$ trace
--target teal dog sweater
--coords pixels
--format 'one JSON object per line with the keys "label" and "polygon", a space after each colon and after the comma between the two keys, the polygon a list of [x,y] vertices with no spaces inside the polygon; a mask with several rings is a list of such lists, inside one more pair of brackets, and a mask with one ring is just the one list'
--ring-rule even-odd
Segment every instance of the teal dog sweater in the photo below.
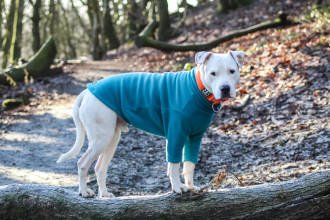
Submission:
{"label": "teal dog sweater", "polygon": [[166,137],[167,141],[167,146],[166,153],[168,162],[177,163],[182,161],[182,151],[184,151],[184,161],[190,161],[196,164],[198,159],[198,155],[201,141],[204,133],[211,123],[214,113],[211,103],[206,97],[200,89],[195,76],[196,69],[192,69],[191,71],[177,72],[178,73],[168,72],[162,74],[154,73],[130,73],[112,76],[101,80],[91,84],[87,84],[88,89],[94,96],[111,109],[116,112],[119,117],[129,124],[140,129],[153,134]]}

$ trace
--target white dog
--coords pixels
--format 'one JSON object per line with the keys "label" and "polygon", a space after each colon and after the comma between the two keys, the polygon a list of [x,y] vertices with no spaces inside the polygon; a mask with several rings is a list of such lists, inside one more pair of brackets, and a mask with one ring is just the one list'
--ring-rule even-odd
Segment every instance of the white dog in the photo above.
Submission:
{"label": "white dog", "polygon": [[[79,193],[84,197],[91,197],[95,196],[94,192],[87,187],[86,178],[87,172],[92,163],[98,158],[95,168],[99,190],[99,196],[112,198],[113,194],[109,193],[106,186],[106,176],[108,165],[112,158],[120,138],[121,131],[128,132],[127,123],[154,134],[166,137],[167,141],[166,146],[168,166],[168,172],[173,192],[179,193],[199,189],[193,182],[193,174],[198,155],[201,140],[213,117],[215,112],[221,107],[221,102],[229,98],[235,98],[235,89],[240,77],[239,69],[244,63],[244,52],[230,51],[226,54],[219,54],[208,52],[200,52],[196,54],[195,59],[197,67],[190,71],[174,73],[155,74],[147,73],[135,73],[123,74],[109,77],[92,84],[87,85],[88,89],[84,90],[78,97],[73,108],[73,117],[77,130],[76,142],[70,151],[60,157],[57,162],[62,162],[71,158],[78,154],[83,144],[86,132],[89,142],[88,149],[78,161]],[[183,154],[184,160],[183,175],[185,179],[185,184],[181,183],[179,169]]]}

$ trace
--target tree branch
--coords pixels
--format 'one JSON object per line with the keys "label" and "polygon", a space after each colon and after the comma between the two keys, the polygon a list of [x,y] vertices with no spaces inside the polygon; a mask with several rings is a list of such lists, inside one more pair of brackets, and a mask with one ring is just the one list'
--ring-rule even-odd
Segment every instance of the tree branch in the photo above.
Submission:
{"label": "tree branch", "polygon": [[165,42],[156,40],[151,37],[150,38],[150,34],[147,35],[143,33],[149,33],[144,30],[140,33],[135,42],[137,47],[150,47],[162,50],[167,52],[174,51],[195,51],[208,50],[218,46],[221,43],[233,39],[233,38],[242,36],[247,34],[266,29],[280,26],[285,25],[291,23],[287,19],[285,14],[281,14],[278,19],[266,21],[256,25],[243,29],[236,31],[224,36],[222,36],[212,41],[206,43],[194,44],[182,44],[184,45],[176,44],[172,44]]}

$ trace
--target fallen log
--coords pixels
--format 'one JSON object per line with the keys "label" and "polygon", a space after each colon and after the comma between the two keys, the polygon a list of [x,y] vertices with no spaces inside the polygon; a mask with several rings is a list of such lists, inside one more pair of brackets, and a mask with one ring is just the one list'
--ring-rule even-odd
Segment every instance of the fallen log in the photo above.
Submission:
{"label": "fallen log", "polygon": [[51,36],[39,50],[36,54],[31,57],[28,62],[23,64],[19,66],[8,68],[1,73],[0,74],[0,84],[7,85],[15,85],[19,81],[24,81],[28,77],[38,77],[46,74],[50,69],[50,65],[52,64],[57,52],[55,43],[53,38]]}
{"label": "fallen log", "polygon": [[88,199],[80,197],[78,193],[62,188],[40,185],[10,185],[0,187],[0,219],[7,219],[329,219],[330,215],[329,203],[330,199],[330,170],[309,174],[297,179],[277,183],[235,188],[192,194],[177,195],[173,193],[151,196],[133,196],[104,199],[96,198]]}
{"label": "fallen log", "polygon": [[281,14],[278,19],[266,21],[256,25],[243,29],[227,34],[229,35],[222,36],[212,41],[206,43],[192,44],[173,44],[161,41],[156,40],[152,38],[150,33],[152,29],[151,28],[151,24],[147,26],[145,30],[139,34],[139,35],[136,39],[135,43],[137,47],[150,47],[154,48],[159,49],[166,52],[175,51],[196,51],[209,50],[213,48],[218,46],[220,43],[225,42],[234,38],[265,29],[277,27],[285,25],[290,24],[285,14]]}
{"label": "fallen log", "polygon": [[152,40],[153,34],[155,30],[158,26],[158,22],[156,20],[152,20],[152,21],[148,23],[148,24],[140,33],[135,39],[135,45],[138,47],[143,47],[145,38],[151,38]]}

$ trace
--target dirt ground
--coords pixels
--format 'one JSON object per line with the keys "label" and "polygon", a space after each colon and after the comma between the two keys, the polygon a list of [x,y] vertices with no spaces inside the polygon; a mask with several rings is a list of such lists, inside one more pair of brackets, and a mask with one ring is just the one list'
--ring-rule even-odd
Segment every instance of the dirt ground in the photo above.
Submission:
{"label": "dirt ground", "polygon": [[[0,185],[32,183],[50,185],[69,188],[77,191],[77,169],[76,164],[78,159],[87,148],[87,140],[79,156],[61,164],[55,164],[60,155],[70,149],[75,139],[75,127],[71,115],[73,103],[78,93],[85,89],[85,84],[113,74],[119,74],[125,72],[125,65],[114,59],[106,61],[87,61],[74,67],[64,74],[53,77],[47,77],[35,83],[35,93],[30,106],[22,107],[16,110],[2,114],[0,121],[1,130],[0,135]],[[268,154],[266,150],[250,143],[244,144],[233,141],[230,137],[220,132],[215,125],[220,116],[218,114],[203,140],[199,160],[196,170],[195,180],[198,185],[207,186],[224,164],[234,173],[247,184],[258,184],[266,182],[275,182],[298,177],[304,174],[329,168],[327,162],[329,155],[320,152],[317,157],[310,155],[298,161],[287,159],[274,159],[264,160],[256,155]],[[165,144],[165,139],[130,127],[130,132],[123,134],[117,150],[108,170],[108,186],[115,195],[129,195],[156,194],[170,191],[170,183],[166,175]],[[239,183],[234,176],[228,173],[228,177],[222,187],[237,187]],[[322,144],[325,153],[328,149],[328,136],[323,139],[320,135],[313,138]],[[90,172],[90,186],[97,190],[94,172],[91,167]],[[281,153],[282,149],[278,149],[277,156]]]}

